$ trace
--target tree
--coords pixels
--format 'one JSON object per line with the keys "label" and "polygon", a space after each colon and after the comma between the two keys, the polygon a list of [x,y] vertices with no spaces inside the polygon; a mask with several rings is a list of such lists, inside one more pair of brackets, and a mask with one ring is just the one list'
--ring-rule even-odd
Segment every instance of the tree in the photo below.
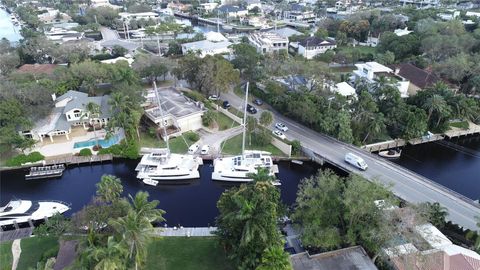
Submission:
{"label": "tree", "polygon": [[293,269],[289,258],[289,254],[283,250],[283,246],[279,245],[275,245],[270,247],[266,249],[262,255],[260,265],[255,270],[289,270]]}
{"label": "tree", "polygon": [[12,149],[21,145],[27,141],[27,139],[19,134],[17,130],[27,130],[32,126],[31,120],[27,117],[23,106],[17,100],[12,98],[6,99],[0,98],[0,144],[5,145]]}
{"label": "tree", "polygon": [[276,225],[280,210],[279,203],[280,193],[269,181],[258,181],[253,183],[243,185],[229,189],[222,194],[217,204],[220,213],[216,220],[217,226],[216,234],[220,237],[220,242],[224,247],[227,252],[229,258],[234,261],[239,268],[246,269],[254,269],[258,266],[265,250],[272,247],[281,245],[281,239],[279,231]]}
{"label": "tree", "polygon": [[128,252],[125,246],[121,243],[116,242],[113,236],[108,236],[106,246],[90,246],[84,251],[85,255],[88,259],[93,265],[94,270],[118,270],[126,268],[125,262],[125,258]]}
{"label": "tree", "polygon": [[362,142],[362,144],[366,142],[370,135],[375,138],[377,136],[381,134],[385,129],[384,117],[382,113],[378,113],[374,115],[373,115],[368,122],[367,128],[367,132]]}
{"label": "tree", "polygon": [[149,83],[153,83],[153,81],[156,81],[159,76],[164,76],[164,80],[166,75],[169,71],[167,64],[173,69],[174,63],[168,63],[163,57],[153,56],[148,56],[140,55],[133,64],[132,67],[140,76],[149,80]]}
{"label": "tree", "polygon": [[38,236],[44,236],[59,237],[66,233],[72,232],[73,228],[72,227],[72,223],[66,218],[62,215],[57,213],[53,216],[49,218],[42,224],[34,229],[34,234]]}
{"label": "tree", "polygon": [[429,123],[431,119],[435,112],[437,118],[437,122],[435,126],[433,127],[438,127],[439,124],[443,117],[444,118],[445,118],[449,115],[450,111],[448,106],[446,102],[442,96],[437,94],[434,94],[434,95],[427,99],[423,105],[423,107],[428,113],[427,120]]}
{"label": "tree", "polygon": [[148,201],[149,196],[148,192],[137,192],[136,197],[129,196],[132,204],[133,210],[136,214],[138,218],[146,220],[150,222],[164,222],[163,214],[165,214],[165,211],[157,208],[159,204],[159,200]]}
{"label": "tree", "polygon": [[103,175],[100,182],[96,184],[97,190],[97,196],[105,202],[107,203],[111,203],[116,201],[119,200],[120,196],[121,195],[123,191],[123,187],[121,183],[121,181],[118,177],[111,175]]}
{"label": "tree", "polygon": [[11,73],[16,67],[20,65],[20,59],[17,53],[7,53],[3,54],[0,54],[0,75],[6,76],[7,75]]}
{"label": "tree", "polygon": [[262,126],[266,127],[270,125],[273,121],[273,114],[271,112],[267,111],[263,111],[260,116],[259,122]]}
{"label": "tree", "polygon": [[82,115],[81,118],[88,118],[89,121],[93,128],[94,136],[96,143],[95,145],[98,147],[99,146],[98,142],[98,138],[96,132],[96,123],[98,118],[100,114],[100,105],[97,104],[93,102],[90,102],[85,106],[86,114]]}
{"label": "tree", "polygon": [[257,52],[255,48],[249,44],[245,43],[240,43],[232,46],[235,57],[232,61],[233,65],[241,71],[241,75],[246,77],[246,79],[251,80],[258,78],[258,64],[261,59],[261,55]]}
{"label": "tree", "polygon": [[119,45],[114,45],[112,49],[112,56],[115,57],[120,57],[126,56],[124,55],[128,53],[128,49],[125,48]]}
{"label": "tree", "polygon": [[202,124],[207,127],[211,126],[214,123],[216,115],[212,110],[209,110],[203,114],[202,117]]}
{"label": "tree", "polygon": [[437,202],[432,203],[428,202],[426,202],[418,205],[420,215],[426,219],[427,221],[431,223],[436,227],[440,229],[444,228],[446,222],[445,220],[448,215],[448,210]]}

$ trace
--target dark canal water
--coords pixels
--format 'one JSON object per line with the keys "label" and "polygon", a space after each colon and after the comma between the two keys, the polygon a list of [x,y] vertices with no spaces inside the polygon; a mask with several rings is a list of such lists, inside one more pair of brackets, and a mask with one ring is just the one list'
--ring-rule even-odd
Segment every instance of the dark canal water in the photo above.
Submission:
{"label": "dark canal water", "polygon": [[470,137],[443,142],[434,142],[426,144],[405,147],[399,160],[393,161],[396,163],[437,182],[457,192],[474,200],[480,199],[480,136]]}
{"label": "dark canal water", "polygon": [[[96,190],[95,184],[99,181],[103,174],[112,174],[122,179],[125,193],[134,195],[137,191],[142,190],[148,191],[152,199],[160,200],[160,207],[166,211],[165,217],[169,225],[196,226],[206,226],[214,224],[214,220],[218,213],[216,205],[220,195],[225,189],[232,186],[219,182],[210,180],[213,167],[208,163],[200,167],[201,179],[174,185],[161,185],[154,187],[145,185],[136,179],[135,168],[137,161],[122,161],[92,166],[74,167],[67,169],[61,179],[39,180],[25,181],[24,177],[25,171],[2,172],[0,176],[0,193],[1,205],[5,205],[8,201],[14,197],[21,199],[38,200],[61,200],[72,204],[72,209],[65,214],[70,215],[79,210],[90,201]],[[281,191],[282,201],[287,204],[292,204],[295,200],[298,183],[303,178],[315,174],[320,167],[313,163],[306,163],[302,166],[288,162],[279,162],[279,178],[282,182]]]}

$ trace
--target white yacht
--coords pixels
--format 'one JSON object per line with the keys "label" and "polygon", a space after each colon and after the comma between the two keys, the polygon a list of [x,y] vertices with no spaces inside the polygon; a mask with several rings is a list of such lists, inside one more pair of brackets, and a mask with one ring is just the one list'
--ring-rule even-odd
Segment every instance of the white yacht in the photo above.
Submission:
{"label": "white yacht", "polygon": [[[155,148],[150,150],[148,154],[144,155],[136,168],[137,174],[137,178],[142,180],[146,184],[156,186],[160,181],[165,180],[171,181],[174,180],[181,180],[196,179],[200,177],[198,167],[203,164],[203,160],[198,156],[182,154],[177,154],[171,153],[169,146],[168,137],[166,141],[167,148]],[[163,117],[163,111],[155,81],[154,84],[155,94],[162,119]],[[167,134],[166,128],[165,124],[160,124],[163,126],[164,134]]]}
{"label": "white yacht", "polygon": [[[277,165],[274,165],[271,156],[269,152],[254,150],[245,150],[246,120],[246,112],[248,93],[248,83],[247,81],[243,125],[242,155],[228,157],[216,158],[213,163],[214,169],[212,173],[212,180],[236,182],[250,182],[254,180],[247,175],[257,173],[258,168],[266,168],[269,172],[269,176],[274,176],[278,171]],[[271,183],[275,185],[280,185],[280,181],[276,180]]]}
{"label": "white yacht", "polygon": [[71,208],[66,203],[57,201],[41,201],[19,200],[12,200],[5,206],[0,208],[0,226],[12,225],[15,223],[19,224],[28,222],[29,220],[33,221],[37,221],[42,220],[46,218],[52,217],[55,213],[63,214]]}

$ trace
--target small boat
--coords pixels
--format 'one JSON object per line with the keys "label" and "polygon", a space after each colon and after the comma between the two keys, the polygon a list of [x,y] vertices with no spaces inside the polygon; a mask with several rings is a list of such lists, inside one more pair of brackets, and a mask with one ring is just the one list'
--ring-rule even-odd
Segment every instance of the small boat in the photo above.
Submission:
{"label": "small boat", "polygon": [[377,154],[380,156],[385,158],[394,159],[400,158],[401,154],[401,149],[397,150],[398,149],[391,149],[389,150],[381,151]]}
{"label": "small boat", "polygon": [[36,167],[31,167],[30,170],[29,174],[25,175],[25,179],[27,180],[38,179],[48,178],[61,177],[63,174],[64,169],[65,171],[65,165],[63,164],[59,164],[57,165],[46,166]]}
{"label": "small boat", "polygon": [[303,165],[303,161],[299,160],[292,160],[291,162],[295,164],[302,165]]}
{"label": "small boat", "polygon": [[142,180],[144,184],[150,185],[153,186],[157,186],[159,182],[159,181],[154,180],[150,178],[145,178]]}

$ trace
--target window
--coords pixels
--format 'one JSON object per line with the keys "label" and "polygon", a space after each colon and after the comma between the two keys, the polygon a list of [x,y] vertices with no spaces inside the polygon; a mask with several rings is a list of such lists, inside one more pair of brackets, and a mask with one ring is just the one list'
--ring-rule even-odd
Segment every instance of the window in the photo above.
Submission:
{"label": "window", "polygon": [[72,119],[71,118],[71,115],[67,115],[68,120]]}

